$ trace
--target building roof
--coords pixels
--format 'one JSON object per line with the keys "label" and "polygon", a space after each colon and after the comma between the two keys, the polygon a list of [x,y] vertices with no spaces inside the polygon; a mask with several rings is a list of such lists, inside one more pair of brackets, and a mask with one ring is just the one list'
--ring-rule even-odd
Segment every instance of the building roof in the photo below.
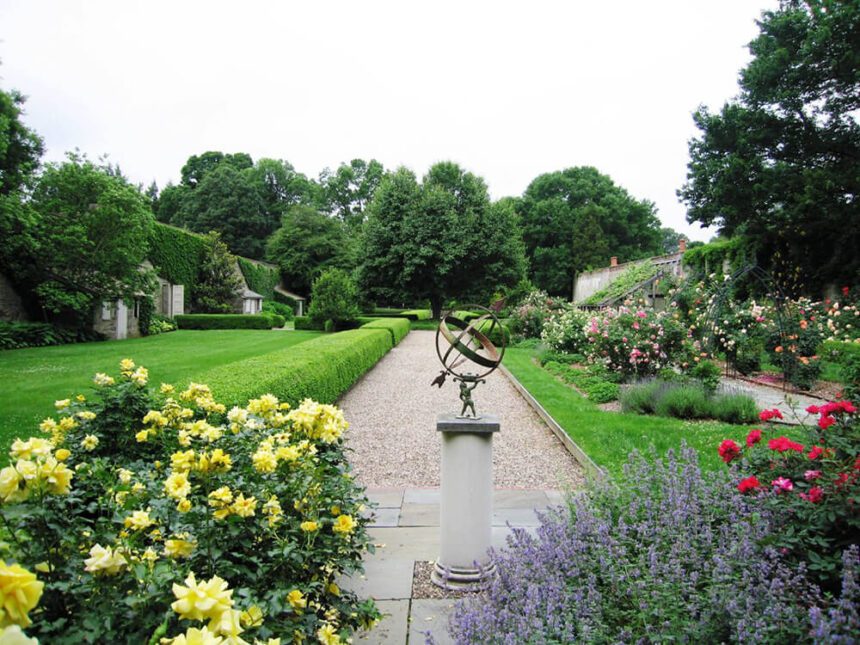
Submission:
{"label": "building roof", "polygon": [[242,299],[259,299],[261,300],[265,297],[247,288],[242,290]]}

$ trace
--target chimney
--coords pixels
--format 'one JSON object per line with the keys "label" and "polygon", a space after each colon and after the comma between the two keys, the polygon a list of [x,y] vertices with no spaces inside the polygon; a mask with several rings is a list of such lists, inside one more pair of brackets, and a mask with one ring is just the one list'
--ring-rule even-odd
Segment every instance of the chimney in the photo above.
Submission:
{"label": "chimney", "polygon": [[683,254],[686,250],[687,244],[687,240],[684,238],[680,238],[679,243],[678,252]]}
{"label": "chimney", "polygon": [[618,259],[616,256],[612,256],[610,260],[610,267],[617,267],[618,265]]}

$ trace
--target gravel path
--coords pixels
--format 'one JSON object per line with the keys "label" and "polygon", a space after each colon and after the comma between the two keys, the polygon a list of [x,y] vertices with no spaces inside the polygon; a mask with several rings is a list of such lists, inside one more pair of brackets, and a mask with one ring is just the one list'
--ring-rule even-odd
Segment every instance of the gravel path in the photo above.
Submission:
{"label": "gravel path", "polygon": [[[346,435],[349,458],[358,481],[369,488],[439,487],[441,441],[435,428],[439,413],[458,413],[461,408],[458,388],[450,378],[441,389],[429,385],[442,369],[435,351],[435,332],[413,330],[338,402],[351,426]],[[496,488],[559,489],[579,486],[583,480],[582,469],[504,376],[497,370],[473,392],[477,411],[499,415],[502,429],[494,437],[494,484]]]}

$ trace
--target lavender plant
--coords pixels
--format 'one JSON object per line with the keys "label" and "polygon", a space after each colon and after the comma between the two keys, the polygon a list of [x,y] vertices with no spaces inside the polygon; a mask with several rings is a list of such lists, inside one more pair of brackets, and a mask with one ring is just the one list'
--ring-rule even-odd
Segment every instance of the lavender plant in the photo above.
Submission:
{"label": "lavender plant", "polygon": [[[793,570],[784,565],[777,550],[764,545],[774,530],[772,518],[748,497],[740,495],[725,473],[702,475],[694,450],[683,447],[678,455],[670,451],[664,459],[633,455],[617,484],[603,484],[569,499],[568,506],[543,515],[535,536],[522,529],[512,531],[507,549],[492,554],[498,573],[488,590],[479,597],[458,603],[451,617],[450,632],[459,643],[541,643],[574,642],[600,643],[705,642],[812,642],[813,622],[820,633],[847,633],[841,621],[857,620],[838,604],[833,616],[819,590],[807,582],[803,568]],[[846,562],[847,575],[856,581],[857,558]],[[809,607],[820,608],[811,615]]]}

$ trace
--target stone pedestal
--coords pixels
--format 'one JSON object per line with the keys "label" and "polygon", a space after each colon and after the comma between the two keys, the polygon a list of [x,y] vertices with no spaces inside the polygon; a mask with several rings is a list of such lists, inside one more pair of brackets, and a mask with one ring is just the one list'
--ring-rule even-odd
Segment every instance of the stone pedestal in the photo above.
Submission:
{"label": "stone pedestal", "polygon": [[478,419],[461,418],[451,415],[440,415],[437,421],[437,429],[442,435],[441,469],[440,552],[432,577],[434,583],[442,587],[467,588],[481,586],[492,573],[487,552],[491,545],[492,507],[493,493],[492,452],[492,435],[500,429],[499,418],[493,415],[485,415]]}

